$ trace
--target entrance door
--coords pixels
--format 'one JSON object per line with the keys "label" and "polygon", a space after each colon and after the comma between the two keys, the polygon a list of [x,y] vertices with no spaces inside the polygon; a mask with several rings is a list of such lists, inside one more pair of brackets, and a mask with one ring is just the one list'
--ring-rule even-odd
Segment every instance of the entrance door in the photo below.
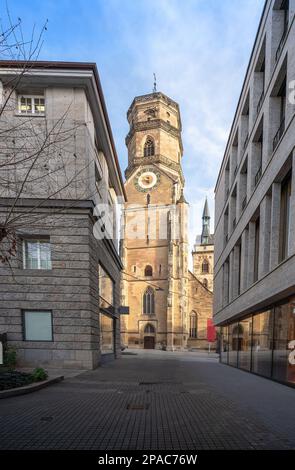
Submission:
{"label": "entrance door", "polygon": [[155,338],[150,336],[145,336],[144,339],[144,349],[155,349]]}

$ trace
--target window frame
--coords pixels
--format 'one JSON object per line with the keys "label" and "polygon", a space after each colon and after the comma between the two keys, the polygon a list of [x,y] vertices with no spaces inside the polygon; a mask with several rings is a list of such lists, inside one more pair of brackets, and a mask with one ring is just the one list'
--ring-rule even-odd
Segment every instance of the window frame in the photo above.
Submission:
{"label": "window frame", "polygon": [[[202,262],[202,274],[210,274],[210,265],[208,259],[204,259]],[[206,269],[203,268],[206,267]]]}
{"label": "window frame", "polygon": [[[22,309],[21,313],[22,317],[22,333],[23,341],[28,342],[48,342],[46,343],[54,342],[53,320],[53,311],[44,309],[45,310],[35,309]],[[49,313],[51,317],[51,339],[27,339],[26,336],[26,313],[33,313],[31,312],[36,313]]]}
{"label": "window frame", "polygon": [[[23,261],[22,265],[24,270],[35,270],[48,271],[52,270],[52,261],[51,254],[52,252],[51,247],[51,243],[50,238],[46,239],[47,238],[38,237],[40,238],[23,238],[22,241],[22,253]],[[34,242],[34,241],[38,243],[38,256],[37,260],[38,262],[38,266],[37,268],[33,268],[27,267],[26,252],[26,243],[29,242]],[[50,246],[50,267],[48,268],[42,268],[41,265],[41,257],[40,242],[42,241],[47,242]]]}
{"label": "window frame", "polygon": [[[23,94],[19,94],[17,104],[18,102],[17,110],[17,114],[20,116],[33,116],[31,115],[37,116],[41,116],[41,117],[46,115],[46,104],[45,95],[37,95]],[[23,98],[27,98],[31,99],[31,112],[21,112],[21,99]],[[43,99],[44,101],[44,112],[40,113],[35,111],[35,99]]]}
{"label": "window frame", "polygon": [[151,137],[147,137],[145,141],[143,154],[144,158],[152,157],[155,156],[155,142],[153,138]]}
{"label": "window frame", "polygon": [[198,316],[197,312],[193,311],[190,315],[189,318],[190,322],[189,323],[189,339],[195,340],[198,339]]}
{"label": "window frame", "polygon": [[150,286],[144,291],[143,296],[143,315],[151,316],[155,315],[155,290]]}

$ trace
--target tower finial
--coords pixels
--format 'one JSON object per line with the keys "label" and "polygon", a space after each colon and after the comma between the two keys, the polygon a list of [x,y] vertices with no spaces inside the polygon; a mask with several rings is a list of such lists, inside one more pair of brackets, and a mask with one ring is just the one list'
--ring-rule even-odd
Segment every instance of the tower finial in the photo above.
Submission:
{"label": "tower finial", "polygon": [[156,75],[157,74],[153,73],[154,78],[154,82],[153,93],[156,93],[157,91],[157,84]]}

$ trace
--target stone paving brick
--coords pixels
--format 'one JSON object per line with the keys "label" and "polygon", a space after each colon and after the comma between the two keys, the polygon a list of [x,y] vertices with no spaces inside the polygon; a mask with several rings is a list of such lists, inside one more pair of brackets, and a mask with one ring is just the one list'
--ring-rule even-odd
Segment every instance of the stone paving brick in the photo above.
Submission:
{"label": "stone paving brick", "polygon": [[[0,433],[0,449],[42,449],[155,450],[242,449],[288,449],[295,448],[294,442],[280,429],[266,422],[256,414],[254,409],[242,407],[237,398],[223,392],[220,380],[218,390],[212,382],[212,377],[222,373],[228,388],[230,381],[235,382],[241,371],[224,367],[215,361],[198,361],[198,356],[188,356],[188,361],[181,355],[149,354],[141,353],[137,356],[127,356],[116,362],[109,363],[94,371],[87,372],[32,394],[1,400],[0,405],[1,426]],[[283,396],[285,387],[280,385]],[[258,382],[263,379],[255,377]],[[271,388],[273,382],[268,382]]]}

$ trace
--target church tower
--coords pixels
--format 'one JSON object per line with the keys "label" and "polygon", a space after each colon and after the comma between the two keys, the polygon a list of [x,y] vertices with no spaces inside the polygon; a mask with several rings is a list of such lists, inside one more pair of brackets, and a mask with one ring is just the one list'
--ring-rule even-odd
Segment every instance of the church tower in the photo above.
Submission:
{"label": "church tower", "polygon": [[121,337],[124,344],[130,348],[165,348],[169,350],[186,349],[188,337],[188,242],[187,229],[188,205],[184,197],[184,180],[181,164],[183,153],[181,134],[181,118],[178,104],[162,93],[155,92],[134,98],[127,114],[130,129],[126,139],[128,151],[128,166],[125,173],[126,179],[125,187],[127,196],[123,217],[123,238],[121,252],[124,265],[124,271],[122,283],[122,305],[128,305],[130,314],[122,319]]}
{"label": "church tower", "polygon": [[207,198],[206,199],[203,212],[202,221],[202,233],[200,237],[197,237],[195,246],[192,254],[193,258],[193,272],[196,277],[201,281],[206,288],[213,292],[213,277],[214,255],[214,236],[210,232],[210,216]]}

